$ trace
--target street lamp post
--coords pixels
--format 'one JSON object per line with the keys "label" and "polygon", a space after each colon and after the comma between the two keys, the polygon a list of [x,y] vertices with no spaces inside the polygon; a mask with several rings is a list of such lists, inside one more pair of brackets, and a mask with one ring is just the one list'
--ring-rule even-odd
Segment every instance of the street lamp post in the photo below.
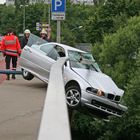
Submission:
{"label": "street lamp post", "polygon": [[48,24],[51,25],[50,18],[51,13],[50,12],[51,8],[51,4],[49,2],[48,5]]}
{"label": "street lamp post", "polygon": [[[50,25],[51,24],[50,21],[50,16],[51,12],[50,14],[51,6],[51,0],[44,0],[44,5],[46,3],[48,6],[48,24]],[[45,12],[46,12],[46,11],[45,10]],[[45,18],[46,18],[46,17],[45,16]]]}
{"label": "street lamp post", "polygon": [[23,7],[23,32],[25,29],[25,4]]}
{"label": "street lamp post", "polygon": [[23,33],[26,27],[26,8],[25,7],[29,6],[27,5],[20,5],[20,7],[23,7]]}

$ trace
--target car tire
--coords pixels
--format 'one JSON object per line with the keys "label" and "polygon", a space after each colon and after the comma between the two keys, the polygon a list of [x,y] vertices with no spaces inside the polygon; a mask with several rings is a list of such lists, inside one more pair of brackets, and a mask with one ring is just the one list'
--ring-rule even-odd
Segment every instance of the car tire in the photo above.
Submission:
{"label": "car tire", "polygon": [[22,75],[25,80],[32,80],[34,77],[31,73],[23,69],[22,70]]}
{"label": "car tire", "polygon": [[81,92],[79,88],[80,87],[74,86],[70,86],[66,88],[66,100],[67,104],[70,109],[74,109],[79,107],[81,102]]}

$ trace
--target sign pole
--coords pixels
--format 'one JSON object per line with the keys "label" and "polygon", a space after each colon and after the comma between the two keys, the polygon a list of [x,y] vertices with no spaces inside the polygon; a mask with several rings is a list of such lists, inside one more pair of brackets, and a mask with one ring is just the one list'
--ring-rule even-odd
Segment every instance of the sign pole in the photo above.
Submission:
{"label": "sign pole", "polygon": [[61,20],[65,20],[65,14],[66,4],[66,0],[52,0],[52,9],[51,10],[52,20],[56,20],[57,22],[57,35],[56,40],[59,44],[61,41],[61,37],[60,39],[61,31],[61,27],[60,29],[61,25]]}
{"label": "sign pole", "polygon": [[48,24],[51,25],[50,20],[50,8],[51,4],[49,2],[48,7]]}
{"label": "sign pole", "polygon": [[61,41],[60,34],[61,36],[61,21],[59,20],[57,20],[57,43],[60,43]]}
{"label": "sign pole", "polygon": [[25,29],[25,5],[23,5],[23,33]]}

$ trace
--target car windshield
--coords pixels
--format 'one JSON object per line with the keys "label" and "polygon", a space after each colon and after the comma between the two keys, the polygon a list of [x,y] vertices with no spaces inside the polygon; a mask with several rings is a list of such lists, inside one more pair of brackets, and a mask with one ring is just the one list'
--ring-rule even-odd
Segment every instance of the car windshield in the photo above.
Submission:
{"label": "car windshield", "polygon": [[100,72],[101,71],[97,63],[94,59],[91,53],[87,53],[83,52],[73,51],[69,50],[68,53],[70,62],[70,66],[76,68],[88,69]]}

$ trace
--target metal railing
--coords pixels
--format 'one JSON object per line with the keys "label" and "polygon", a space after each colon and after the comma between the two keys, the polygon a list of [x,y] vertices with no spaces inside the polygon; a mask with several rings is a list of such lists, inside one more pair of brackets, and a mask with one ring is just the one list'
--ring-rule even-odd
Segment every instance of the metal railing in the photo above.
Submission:
{"label": "metal railing", "polygon": [[22,73],[22,71],[10,70],[0,70],[0,74],[12,74],[21,75]]}
{"label": "metal railing", "polygon": [[61,58],[55,63],[53,65],[51,69],[48,87],[45,101],[44,106],[41,123],[38,138],[38,140],[71,140],[70,126],[69,124],[68,111],[66,103],[65,94],[64,83],[62,73],[62,68],[67,60],[65,57]]}
{"label": "metal railing", "polygon": [[[21,75],[22,73],[22,71],[20,70],[14,70],[4,69],[0,69],[0,74],[12,74]],[[2,57],[1,51],[2,52],[0,49],[0,64],[4,59]]]}

